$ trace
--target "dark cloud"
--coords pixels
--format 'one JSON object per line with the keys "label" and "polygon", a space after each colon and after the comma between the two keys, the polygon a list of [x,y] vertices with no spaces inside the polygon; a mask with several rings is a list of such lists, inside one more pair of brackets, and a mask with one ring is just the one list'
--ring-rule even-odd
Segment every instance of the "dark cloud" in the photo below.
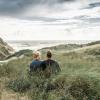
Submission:
{"label": "dark cloud", "polygon": [[89,6],[84,9],[90,9],[96,7],[100,7],[100,2],[93,2],[95,3],[91,3],[88,5]]}
{"label": "dark cloud", "polygon": [[[0,0],[0,14],[5,14],[9,15],[10,14],[14,14],[22,11],[22,10],[27,8],[27,7],[32,5],[33,4],[33,0]],[[35,1],[36,0],[34,0],[34,1]],[[37,0],[37,1],[38,1],[39,0]]]}
{"label": "dark cloud", "polygon": [[24,12],[25,10],[26,9],[31,6],[33,7],[37,5],[49,5],[47,6],[51,5],[49,6],[55,5],[59,3],[60,5],[60,3],[69,2],[76,1],[74,0],[0,0],[0,14],[2,15],[6,15],[15,14],[20,12]]}
{"label": "dark cloud", "polygon": [[95,2],[97,3],[93,3],[89,4],[90,8],[96,7],[100,7],[100,2]]}

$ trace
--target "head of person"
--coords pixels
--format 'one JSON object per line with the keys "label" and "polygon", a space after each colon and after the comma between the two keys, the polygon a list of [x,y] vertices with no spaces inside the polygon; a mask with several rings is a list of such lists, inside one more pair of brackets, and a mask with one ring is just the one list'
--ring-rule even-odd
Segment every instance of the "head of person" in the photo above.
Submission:
{"label": "head of person", "polygon": [[33,59],[36,60],[40,60],[41,58],[41,53],[39,51],[35,51],[34,53],[33,51]]}
{"label": "head of person", "polygon": [[51,51],[47,51],[47,56],[46,54],[47,58],[47,59],[51,59],[52,58],[52,54]]}

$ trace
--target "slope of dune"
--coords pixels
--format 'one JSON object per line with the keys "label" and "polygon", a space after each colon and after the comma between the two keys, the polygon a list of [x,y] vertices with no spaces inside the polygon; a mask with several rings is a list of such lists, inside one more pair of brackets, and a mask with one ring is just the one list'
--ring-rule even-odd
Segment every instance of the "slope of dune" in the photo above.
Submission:
{"label": "slope of dune", "polygon": [[96,44],[92,45],[86,46],[85,47],[74,50],[75,51],[78,53],[83,53],[89,55],[100,55],[100,44]]}
{"label": "slope of dune", "polygon": [[4,42],[2,38],[0,38],[0,60],[2,60],[9,56],[11,53],[12,52],[14,51],[12,47],[10,46],[5,42]]}
{"label": "slope of dune", "polygon": [[[53,59],[55,59],[59,63],[61,68],[61,72],[57,75],[55,75],[49,78],[46,78],[42,76],[43,74],[36,73],[31,76],[28,73],[29,69],[29,65],[32,60],[31,52],[29,50],[23,51],[23,50],[18,52],[15,56],[20,56],[20,53],[22,56],[24,52],[25,54],[25,56],[19,59],[14,59],[10,61],[6,64],[0,65],[0,76],[1,86],[3,91],[1,93],[0,91],[1,98],[2,96],[1,100],[5,100],[5,98],[8,98],[8,100],[100,100],[100,58],[97,57],[100,55],[100,44],[96,44],[94,45],[81,47],[79,48],[68,50],[62,47],[61,46],[59,50],[57,46],[57,48],[56,50],[52,50],[53,55]],[[41,54],[43,60],[46,59],[46,52],[44,52],[46,49],[39,50],[44,53]],[[91,56],[93,56],[96,58],[91,58]],[[60,52],[60,50],[63,50],[63,52]],[[4,79],[4,81],[6,82],[2,83]]]}

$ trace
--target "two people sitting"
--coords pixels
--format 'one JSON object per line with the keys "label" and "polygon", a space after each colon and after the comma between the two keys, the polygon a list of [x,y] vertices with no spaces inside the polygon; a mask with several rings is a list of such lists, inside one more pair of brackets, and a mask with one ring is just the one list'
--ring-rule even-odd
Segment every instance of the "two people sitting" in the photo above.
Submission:
{"label": "two people sitting", "polygon": [[58,63],[57,61],[56,63],[56,61],[52,59],[52,55],[51,51],[47,51],[47,54],[46,55],[47,59],[43,61],[41,60],[41,56],[40,52],[34,52],[33,55],[33,60],[31,64],[30,65],[30,72],[33,72],[36,71],[34,72],[38,71],[42,71],[49,74],[55,74],[61,71],[60,67]]}

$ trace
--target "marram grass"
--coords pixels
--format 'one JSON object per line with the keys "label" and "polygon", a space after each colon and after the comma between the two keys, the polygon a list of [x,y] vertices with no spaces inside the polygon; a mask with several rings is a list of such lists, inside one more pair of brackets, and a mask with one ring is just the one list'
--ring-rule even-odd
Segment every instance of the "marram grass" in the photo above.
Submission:
{"label": "marram grass", "polygon": [[[53,75],[50,77],[49,78],[43,77],[43,75],[39,73],[36,74],[36,73],[31,76],[30,77],[29,70],[29,66],[28,66],[32,59],[30,56],[26,56],[23,58],[15,60],[13,60],[5,64],[1,65],[0,66],[0,79],[5,78],[5,89],[11,90],[16,93],[23,94],[28,96],[28,100],[100,100],[100,61],[98,50],[97,53],[93,54],[93,50],[92,53],[87,54],[88,52],[70,52],[69,53],[65,51],[65,52],[59,52],[54,51],[54,55],[53,58],[57,60],[59,63],[61,68],[61,72],[59,74],[55,75]],[[42,56],[45,60],[44,55],[42,55]],[[0,95],[2,95],[1,93],[0,91]]]}

